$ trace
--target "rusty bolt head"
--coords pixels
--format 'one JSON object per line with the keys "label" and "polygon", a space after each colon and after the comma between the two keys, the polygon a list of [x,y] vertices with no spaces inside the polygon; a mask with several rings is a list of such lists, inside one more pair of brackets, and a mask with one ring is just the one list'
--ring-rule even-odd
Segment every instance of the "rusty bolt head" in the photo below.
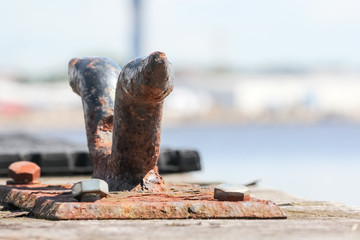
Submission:
{"label": "rusty bolt head", "polygon": [[85,202],[92,202],[100,199],[109,194],[108,185],[105,181],[98,179],[88,179],[90,180],[85,180],[78,182],[73,185],[72,190],[73,197],[80,201]]}
{"label": "rusty bolt head", "polygon": [[214,192],[214,198],[219,200],[222,201],[246,201],[250,199],[250,190],[245,186],[238,184],[222,184],[215,187]]}
{"label": "rusty bolt head", "polygon": [[19,161],[11,164],[8,168],[8,176],[12,178],[15,181],[11,183],[18,184],[28,184],[39,183],[35,180],[40,177],[40,173],[41,171],[40,167],[36,164],[32,162],[26,161]]}

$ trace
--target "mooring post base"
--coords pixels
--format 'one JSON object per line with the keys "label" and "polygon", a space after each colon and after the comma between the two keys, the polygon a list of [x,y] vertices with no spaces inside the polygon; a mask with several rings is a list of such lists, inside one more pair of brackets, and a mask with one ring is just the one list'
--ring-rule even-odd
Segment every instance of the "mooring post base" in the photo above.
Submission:
{"label": "mooring post base", "polygon": [[24,210],[26,210],[36,217],[54,220],[65,220],[104,219],[285,219],[286,215],[274,202],[251,198],[247,201],[220,201],[213,198],[214,186],[203,186],[187,184],[168,184],[169,190],[165,192],[152,193],[141,191],[136,192],[132,191],[112,192],[106,197],[94,202],[79,202],[71,195],[71,185],[40,185],[5,185],[0,186],[1,204],[10,204]]}

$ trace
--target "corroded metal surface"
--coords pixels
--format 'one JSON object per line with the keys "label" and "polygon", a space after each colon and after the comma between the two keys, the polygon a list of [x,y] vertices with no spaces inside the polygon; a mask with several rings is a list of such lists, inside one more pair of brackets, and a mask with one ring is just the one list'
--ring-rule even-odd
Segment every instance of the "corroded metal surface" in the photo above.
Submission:
{"label": "corroded metal surface", "polygon": [[69,62],[69,82],[74,92],[81,96],[83,106],[86,130],[89,152],[94,166],[93,177],[106,180],[107,176],[108,163],[111,156],[112,138],[114,106],[115,89],[117,80],[120,73],[120,67],[111,59],[103,57],[90,57],[81,59],[75,58]]}
{"label": "corroded metal surface", "polygon": [[[144,58],[138,58],[128,63],[121,71],[115,62],[107,58],[94,58],[72,59],[69,64],[69,78],[70,84],[74,91],[82,97],[89,151],[94,165],[93,178],[103,179],[108,183],[110,190],[132,190],[163,191],[167,188],[158,172],[157,163],[159,157],[162,113],[163,102],[173,89],[173,68],[163,52],[155,52]],[[117,80],[115,101],[114,99],[116,79]]]}
{"label": "corroded metal surface", "polygon": [[270,201],[265,201],[252,198],[248,201],[239,201],[235,202],[227,201],[219,201],[213,198],[213,187],[201,187],[197,185],[173,185],[169,184],[169,190],[165,192],[154,193],[141,191],[130,191],[115,192],[100,200],[92,203],[86,203],[78,202],[72,196],[69,185],[52,185],[6,186],[0,186],[0,195],[2,203],[14,205],[18,207],[29,211],[36,216],[42,218],[58,220],[64,219],[183,219],[192,218],[196,219],[225,218],[267,219],[272,218],[281,219],[287,217],[276,204]]}
{"label": "corroded metal surface", "polygon": [[112,156],[108,171],[109,175],[109,188],[115,190],[129,190],[136,189],[160,191],[165,190],[165,186],[161,177],[158,173],[157,164],[160,148],[161,123],[163,103],[164,99],[170,94],[173,89],[173,68],[163,52],[155,52],[144,58],[139,58],[132,61],[125,66],[122,70],[117,84],[114,114],[114,130],[113,137]]}

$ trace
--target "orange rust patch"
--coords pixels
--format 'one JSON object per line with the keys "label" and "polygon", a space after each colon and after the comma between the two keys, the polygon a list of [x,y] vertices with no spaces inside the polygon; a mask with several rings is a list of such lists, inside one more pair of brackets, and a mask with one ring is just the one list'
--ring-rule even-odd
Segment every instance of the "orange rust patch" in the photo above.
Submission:
{"label": "orange rust patch", "polygon": [[91,62],[87,64],[87,67],[92,69],[96,69],[96,63],[100,62],[99,61],[99,59],[98,59],[94,58],[96,59],[91,59]]}
{"label": "orange rust patch", "polygon": [[91,62],[88,64],[87,65],[88,69],[89,68],[95,69],[96,68],[94,60],[93,62]]}
{"label": "orange rust patch", "polygon": [[100,102],[102,106],[106,106],[107,104],[106,100],[102,97],[99,97],[99,102]]}
{"label": "orange rust patch", "polygon": [[76,58],[74,58],[69,62],[69,66],[73,67],[80,59]]}
{"label": "orange rust patch", "polygon": [[113,128],[113,115],[109,115],[111,116],[108,116],[102,119],[99,123],[99,127],[101,131],[108,131],[112,132]]}
{"label": "orange rust patch", "polygon": [[150,56],[154,55],[158,55],[160,57],[158,58],[163,58],[164,60],[168,60],[166,54],[164,52],[158,51],[156,51],[152,53],[151,52]]}

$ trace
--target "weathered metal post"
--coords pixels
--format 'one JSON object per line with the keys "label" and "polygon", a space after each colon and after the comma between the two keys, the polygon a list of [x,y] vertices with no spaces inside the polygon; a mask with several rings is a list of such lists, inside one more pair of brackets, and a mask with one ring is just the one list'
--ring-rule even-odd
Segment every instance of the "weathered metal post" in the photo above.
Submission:
{"label": "weathered metal post", "polygon": [[81,96],[82,100],[89,152],[94,165],[93,178],[107,179],[107,172],[109,168],[108,164],[111,156],[114,102],[116,82],[120,73],[120,67],[111,59],[103,57],[90,57],[80,59],[74,58],[69,63],[69,82],[74,92]]}
{"label": "weathered metal post", "polygon": [[109,181],[110,189],[127,190],[136,189],[160,191],[164,189],[165,186],[161,177],[158,173],[157,164],[160,148],[161,123],[162,115],[163,102],[173,89],[173,78],[174,78],[172,66],[167,59],[164,53],[158,52],[154,52],[146,58],[139,58],[132,61],[125,66],[122,70],[117,84],[115,105],[112,156],[109,166]]}
{"label": "weathered metal post", "polygon": [[[157,164],[160,146],[161,123],[163,102],[173,89],[173,70],[164,53],[154,52],[146,58],[138,58],[128,63],[119,74],[120,68],[111,60],[107,58],[94,58],[72,59],[69,64],[69,72],[70,84],[75,92],[82,97],[89,150],[94,166],[93,178],[103,179],[108,182],[110,190],[135,190],[158,191],[166,189],[163,180],[158,173]],[[118,76],[114,110],[114,91],[116,80]]]}

